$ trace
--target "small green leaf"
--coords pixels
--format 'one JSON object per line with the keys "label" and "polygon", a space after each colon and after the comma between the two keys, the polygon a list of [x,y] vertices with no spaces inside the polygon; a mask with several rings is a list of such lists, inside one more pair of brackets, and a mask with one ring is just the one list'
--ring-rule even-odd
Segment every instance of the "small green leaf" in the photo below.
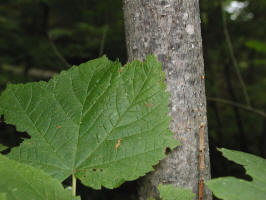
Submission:
{"label": "small green leaf", "polygon": [[0,152],[5,150],[9,147],[3,146],[5,145],[0,144]]}
{"label": "small green leaf", "polygon": [[73,200],[71,192],[65,190],[58,180],[51,177],[43,172],[42,170],[11,160],[0,154],[0,198],[5,199],[12,200],[22,199],[33,200],[48,200],[46,199],[53,200]]}
{"label": "small green leaf", "polygon": [[26,131],[32,139],[26,139],[20,146],[13,148],[8,156],[13,159],[39,167],[52,176],[62,181],[73,173],[86,185],[100,190],[101,186],[109,188],[117,187],[127,180],[134,180],[152,170],[152,166],[156,164],[165,157],[164,149],[168,147],[173,148],[178,145],[178,141],[173,138],[173,134],[169,129],[170,117],[168,116],[169,94],[165,90],[164,75],[161,69],[161,65],[153,56],[149,56],[145,62],[136,61],[127,64],[123,67],[117,62],[110,61],[105,57],[93,60],[75,67],[56,76],[48,82],[43,82],[13,85],[8,85],[6,90],[2,94],[0,98],[0,113],[3,113],[7,123],[16,125],[18,131]]}
{"label": "small green leaf", "polygon": [[190,191],[192,190],[179,188],[178,187],[174,187],[174,185],[164,185],[160,184],[158,187],[158,188],[160,192],[160,196],[162,199],[163,200],[193,200],[195,196],[195,194]]}
{"label": "small green leaf", "polygon": [[266,160],[257,156],[242,152],[225,149],[220,149],[220,150],[226,158],[244,166],[246,170],[248,175],[252,176],[252,181],[246,181],[242,179],[238,179],[234,177],[228,177],[213,179],[207,182],[207,185],[217,197],[226,200],[256,200],[265,199],[266,195]]}
{"label": "small green leaf", "polygon": [[245,45],[250,48],[254,49],[258,52],[261,52],[266,53],[266,42],[257,40],[250,40],[246,42]]}

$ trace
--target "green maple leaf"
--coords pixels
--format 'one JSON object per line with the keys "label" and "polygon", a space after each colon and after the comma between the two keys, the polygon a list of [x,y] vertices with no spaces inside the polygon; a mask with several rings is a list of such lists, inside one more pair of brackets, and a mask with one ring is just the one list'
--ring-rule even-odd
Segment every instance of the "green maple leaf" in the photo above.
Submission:
{"label": "green maple leaf", "polygon": [[164,185],[160,184],[158,187],[158,189],[160,193],[160,197],[164,200],[193,200],[195,196],[195,194],[191,192],[192,191],[188,189],[184,189],[176,187],[175,186],[170,184],[171,185]]}
{"label": "green maple leaf", "polygon": [[260,200],[265,199],[266,195],[266,160],[257,156],[250,154],[242,152],[225,149],[220,149],[224,156],[230,160],[242,165],[246,170],[248,175],[252,176],[252,181],[246,181],[242,179],[238,179],[234,177],[226,177],[213,179],[207,182],[207,185],[217,197],[226,200]]}
{"label": "green maple leaf", "polygon": [[169,94],[165,90],[164,75],[158,62],[154,56],[149,56],[145,62],[135,61],[122,67],[118,62],[113,62],[104,57],[90,61],[62,72],[48,82],[43,82],[13,85],[8,85],[6,90],[2,94],[0,98],[0,111],[4,116],[6,122],[15,125],[18,131],[26,131],[32,138],[27,139],[18,147],[12,148],[9,158],[17,160],[40,168],[52,176],[57,178],[61,181],[73,174],[85,184],[98,190],[103,186],[110,188],[117,187],[125,181],[135,179],[152,170],[152,166],[157,164],[159,160],[165,157],[164,151],[166,147],[173,148],[178,145],[169,129],[170,118],[168,114]]}
{"label": "green maple leaf", "polygon": [[57,179],[53,178],[46,174],[40,169],[34,168],[28,165],[17,162],[13,160],[10,160],[4,156],[0,154],[0,200],[15,200],[19,199],[36,200],[36,199],[41,200],[71,200],[75,199],[77,200],[81,198],[77,197],[72,197],[71,191],[65,190],[61,184]]}

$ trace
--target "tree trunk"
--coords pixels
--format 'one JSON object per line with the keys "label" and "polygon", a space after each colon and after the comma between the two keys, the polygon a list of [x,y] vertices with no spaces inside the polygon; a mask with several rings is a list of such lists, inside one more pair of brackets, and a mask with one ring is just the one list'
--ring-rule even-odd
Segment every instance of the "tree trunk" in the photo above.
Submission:
{"label": "tree trunk", "polygon": [[[202,52],[202,44],[200,24],[199,5],[198,0],[124,0],[124,14],[127,45],[129,60],[137,59],[144,60],[147,54],[155,54],[163,66],[164,71],[166,75],[167,87],[171,94],[170,113],[172,119],[170,127],[175,136],[182,144],[170,153],[167,158],[160,162],[155,171],[144,177],[140,184],[139,191],[139,199],[143,200],[147,200],[148,197],[159,198],[158,192],[156,188],[159,183],[168,184],[173,184],[180,187],[189,188],[198,195],[199,180],[201,176],[206,182],[210,177],[209,151],[208,144],[205,89],[204,80],[204,68]],[[205,125],[205,149],[204,154],[205,166],[204,170],[200,173],[199,164],[199,130],[202,123]],[[212,199],[211,193],[205,188],[204,199]]]}

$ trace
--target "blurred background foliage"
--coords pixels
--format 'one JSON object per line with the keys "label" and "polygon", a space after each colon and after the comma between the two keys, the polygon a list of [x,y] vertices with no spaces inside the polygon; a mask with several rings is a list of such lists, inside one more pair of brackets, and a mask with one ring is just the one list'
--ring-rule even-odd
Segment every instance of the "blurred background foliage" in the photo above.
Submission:
{"label": "blurred background foliage", "polygon": [[[211,164],[213,177],[228,175],[233,175],[248,179],[244,174],[243,168],[226,160],[216,151],[216,147],[224,147],[243,151],[266,157],[266,120],[265,116],[266,108],[266,20],[265,16],[266,0],[253,0],[237,1],[227,0],[223,2],[219,0],[200,0],[203,44],[206,77],[205,75],[208,106],[208,118]],[[0,0],[0,91],[4,89],[7,83],[22,83],[32,81],[47,80],[59,71],[68,69],[71,65],[77,65],[85,61],[96,58],[104,54],[114,61],[117,57],[124,64],[127,59],[123,19],[122,0]],[[78,192],[85,199],[135,199],[136,189],[136,182],[129,182],[114,191],[105,190],[101,191],[94,191],[86,188],[79,183]],[[2,119],[0,126],[0,142],[10,147],[17,145],[25,138],[30,137],[25,133],[16,133],[15,127],[4,124]],[[65,184],[69,184],[66,179]]]}

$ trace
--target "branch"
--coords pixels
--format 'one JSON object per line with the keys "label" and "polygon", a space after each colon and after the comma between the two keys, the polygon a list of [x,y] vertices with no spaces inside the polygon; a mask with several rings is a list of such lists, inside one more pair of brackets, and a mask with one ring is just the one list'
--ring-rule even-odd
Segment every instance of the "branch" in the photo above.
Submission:
{"label": "branch", "polygon": [[71,68],[71,66],[62,55],[58,50],[56,46],[51,38],[49,34],[47,34],[48,40],[52,48],[55,53],[55,54],[59,59],[63,64],[64,62],[64,64],[67,68]]}
{"label": "branch", "polygon": [[249,106],[247,107],[251,107],[249,96],[247,92],[246,86],[243,79],[241,74],[239,68],[234,52],[230,36],[228,29],[226,18],[223,1],[221,1],[221,9],[223,25],[224,32],[226,43],[228,47],[230,56],[232,60],[233,64],[234,67],[238,78],[243,91],[246,103]]}
{"label": "branch", "polygon": [[[28,71],[27,75],[33,78],[44,79],[48,79],[54,76],[54,74],[58,74],[57,73],[56,71],[40,69],[36,68],[32,68]],[[1,70],[3,71],[10,72],[16,74],[23,75],[24,67],[22,66],[14,66],[16,67],[9,65],[4,65]]]}
{"label": "branch", "polygon": [[103,31],[102,39],[100,44],[99,53],[99,57],[102,56],[104,48],[105,40],[108,29],[108,25],[105,25]]}
{"label": "branch", "polygon": [[240,108],[247,111],[252,112],[263,117],[266,117],[266,113],[262,111],[251,107],[252,106],[247,106],[239,103],[224,99],[212,97],[207,97],[208,102],[209,101],[213,101],[216,102],[230,105],[236,107]]}

